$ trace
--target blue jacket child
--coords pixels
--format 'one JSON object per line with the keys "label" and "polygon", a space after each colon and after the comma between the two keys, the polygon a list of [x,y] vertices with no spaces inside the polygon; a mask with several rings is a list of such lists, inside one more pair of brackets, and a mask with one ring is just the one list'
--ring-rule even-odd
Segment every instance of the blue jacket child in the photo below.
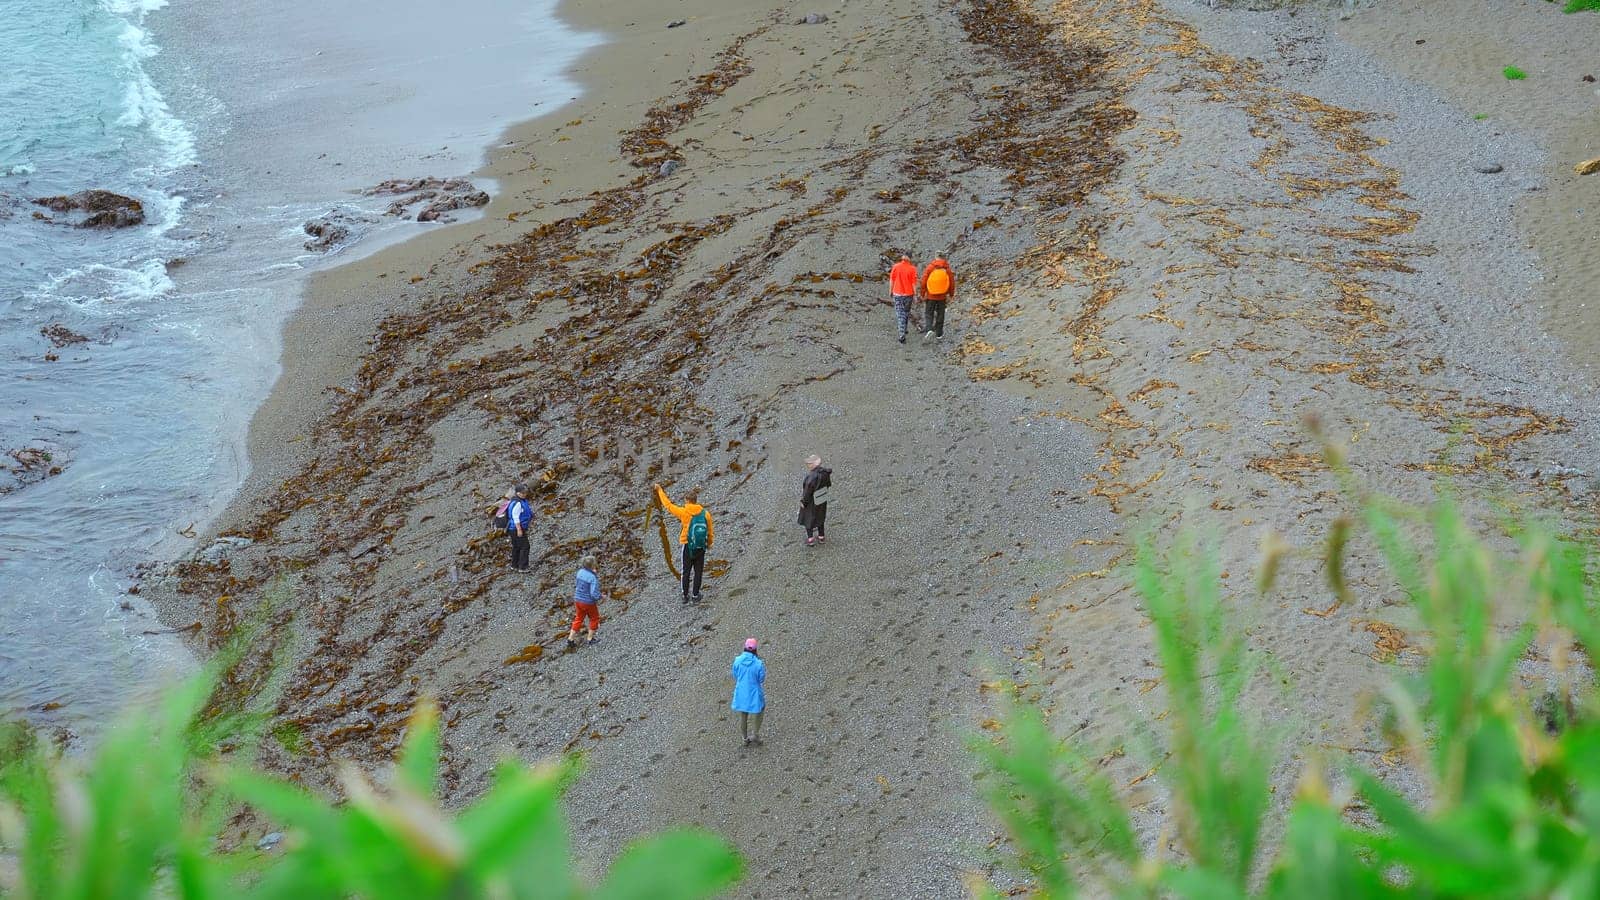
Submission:
{"label": "blue jacket child", "polygon": [[763,686],[765,675],[765,664],[758,655],[755,640],[750,638],[746,643],[746,650],[735,659],[731,668],[731,675],[736,681],[731,706],[734,711],[750,714],[763,713],[765,702]]}
{"label": "blue jacket child", "polygon": [[[756,638],[750,638],[745,641],[744,652],[735,659],[731,668],[731,674],[736,683],[730,708],[740,714],[740,725],[746,747],[761,744],[760,731],[765,703],[764,691],[765,665],[759,656]],[[750,727],[753,721],[753,736]]]}

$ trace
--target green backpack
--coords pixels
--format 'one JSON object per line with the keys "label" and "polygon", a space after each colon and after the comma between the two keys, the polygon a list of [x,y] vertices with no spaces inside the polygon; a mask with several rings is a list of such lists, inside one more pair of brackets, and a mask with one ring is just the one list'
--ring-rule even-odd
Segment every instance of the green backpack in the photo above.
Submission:
{"label": "green backpack", "polygon": [[706,513],[702,510],[693,516],[688,525],[687,539],[686,546],[688,550],[696,552],[706,549],[708,545],[709,531],[709,523]]}

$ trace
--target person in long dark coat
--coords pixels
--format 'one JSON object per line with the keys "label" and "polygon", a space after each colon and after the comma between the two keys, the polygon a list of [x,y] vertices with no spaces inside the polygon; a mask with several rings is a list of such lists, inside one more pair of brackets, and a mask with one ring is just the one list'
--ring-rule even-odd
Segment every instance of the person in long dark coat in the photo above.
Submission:
{"label": "person in long dark coat", "polygon": [[826,541],[825,527],[829,494],[831,486],[831,469],[823,466],[820,456],[812,455],[806,460],[807,472],[803,480],[799,524],[806,528],[806,545],[811,546]]}

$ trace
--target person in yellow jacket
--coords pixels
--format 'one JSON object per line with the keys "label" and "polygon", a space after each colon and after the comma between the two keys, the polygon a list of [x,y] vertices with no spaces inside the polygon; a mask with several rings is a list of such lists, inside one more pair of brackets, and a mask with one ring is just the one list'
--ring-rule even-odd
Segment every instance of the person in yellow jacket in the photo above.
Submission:
{"label": "person in yellow jacket", "polygon": [[654,488],[663,508],[681,521],[680,542],[682,549],[682,580],[683,602],[688,603],[691,598],[698,603],[702,598],[701,590],[706,552],[714,541],[714,528],[708,511],[698,503],[698,489],[690,489],[685,495],[685,501],[682,507],[673,503],[658,483]]}
{"label": "person in yellow jacket", "polygon": [[954,299],[956,287],[954,274],[947,260],[941,256],[936,256],[924,269],[918,291],[923,302],[924,342],[943,337],[946,303]]}

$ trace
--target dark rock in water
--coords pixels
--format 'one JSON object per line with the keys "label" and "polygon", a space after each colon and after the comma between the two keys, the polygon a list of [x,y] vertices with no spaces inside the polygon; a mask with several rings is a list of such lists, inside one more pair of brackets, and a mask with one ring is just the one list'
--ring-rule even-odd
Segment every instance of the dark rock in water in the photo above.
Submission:
{"label": "dark rock in water", "polygon": [[797,22],[797,24],[813,25],[818,24],[822,24],[828,22],[828,18],[825,14],[817,13],[809,13]]}
{"label": "dark rock in water", "polygon": [[440,179],[431,177],[418,179],[399,179],[386,181],[364,192],[370,196],[397,196],[386,211],[386,215],[410,218],[411,208],[420,206],[414,217],[418,222],[451,221],[444,214],[452,210],[485,206],[490,199],[487,193],[477,188],[470,180],[463,178]]}
{"label": "dark rock in water", "polygon": [[135,199],[104,190],[87,190],[75,194],[34,199],[33,203],[62,214],[82,214],[82,218],[65,223],[84,228],[119,228],[139,225],[144,222],[144,211],[141,203]]}
{"label": "dark rock in water", "polygon": [[54,347],[61,348],[73,344],[88,342],[89,338],[58,323],[53,323],[40,329],[40,333],[50,341]]}
{"label": "dark rock in water", "polygon": [[661,163],[657,173],[661,177],[666,177],[671,175],[680,168],[681,164],[679,161],[670,159]]}
{"label": "dark rock in water", "polygon": [[310,238],[303,243],[304,250],[317,252],[325,252],[348,241],[351,236],[351,229],[344,224],[324,218],[309,220],[303,224],[303,230]]}
{"label": "dark rock in water", "polygon": [[686,24],[686,20],[680,20],[682,19],[669,22],[666,26],[669,29],[680,27]]}
{"label": "dark rock in water", "polygon": [[357,239],[366,226],[373,221],[371,217],[348,209],[333,209],[324,215],[307,221],[302,227],[309,238],[303,245],[306,250],[317,252],[325,252],[336,249]]}
{"label": "dark rock in water", "polygon": [[1476,171],[1482,174],[1497,174],[1504,171],[1503,166],[1497,163],[1486,163],[1475,166]]}

